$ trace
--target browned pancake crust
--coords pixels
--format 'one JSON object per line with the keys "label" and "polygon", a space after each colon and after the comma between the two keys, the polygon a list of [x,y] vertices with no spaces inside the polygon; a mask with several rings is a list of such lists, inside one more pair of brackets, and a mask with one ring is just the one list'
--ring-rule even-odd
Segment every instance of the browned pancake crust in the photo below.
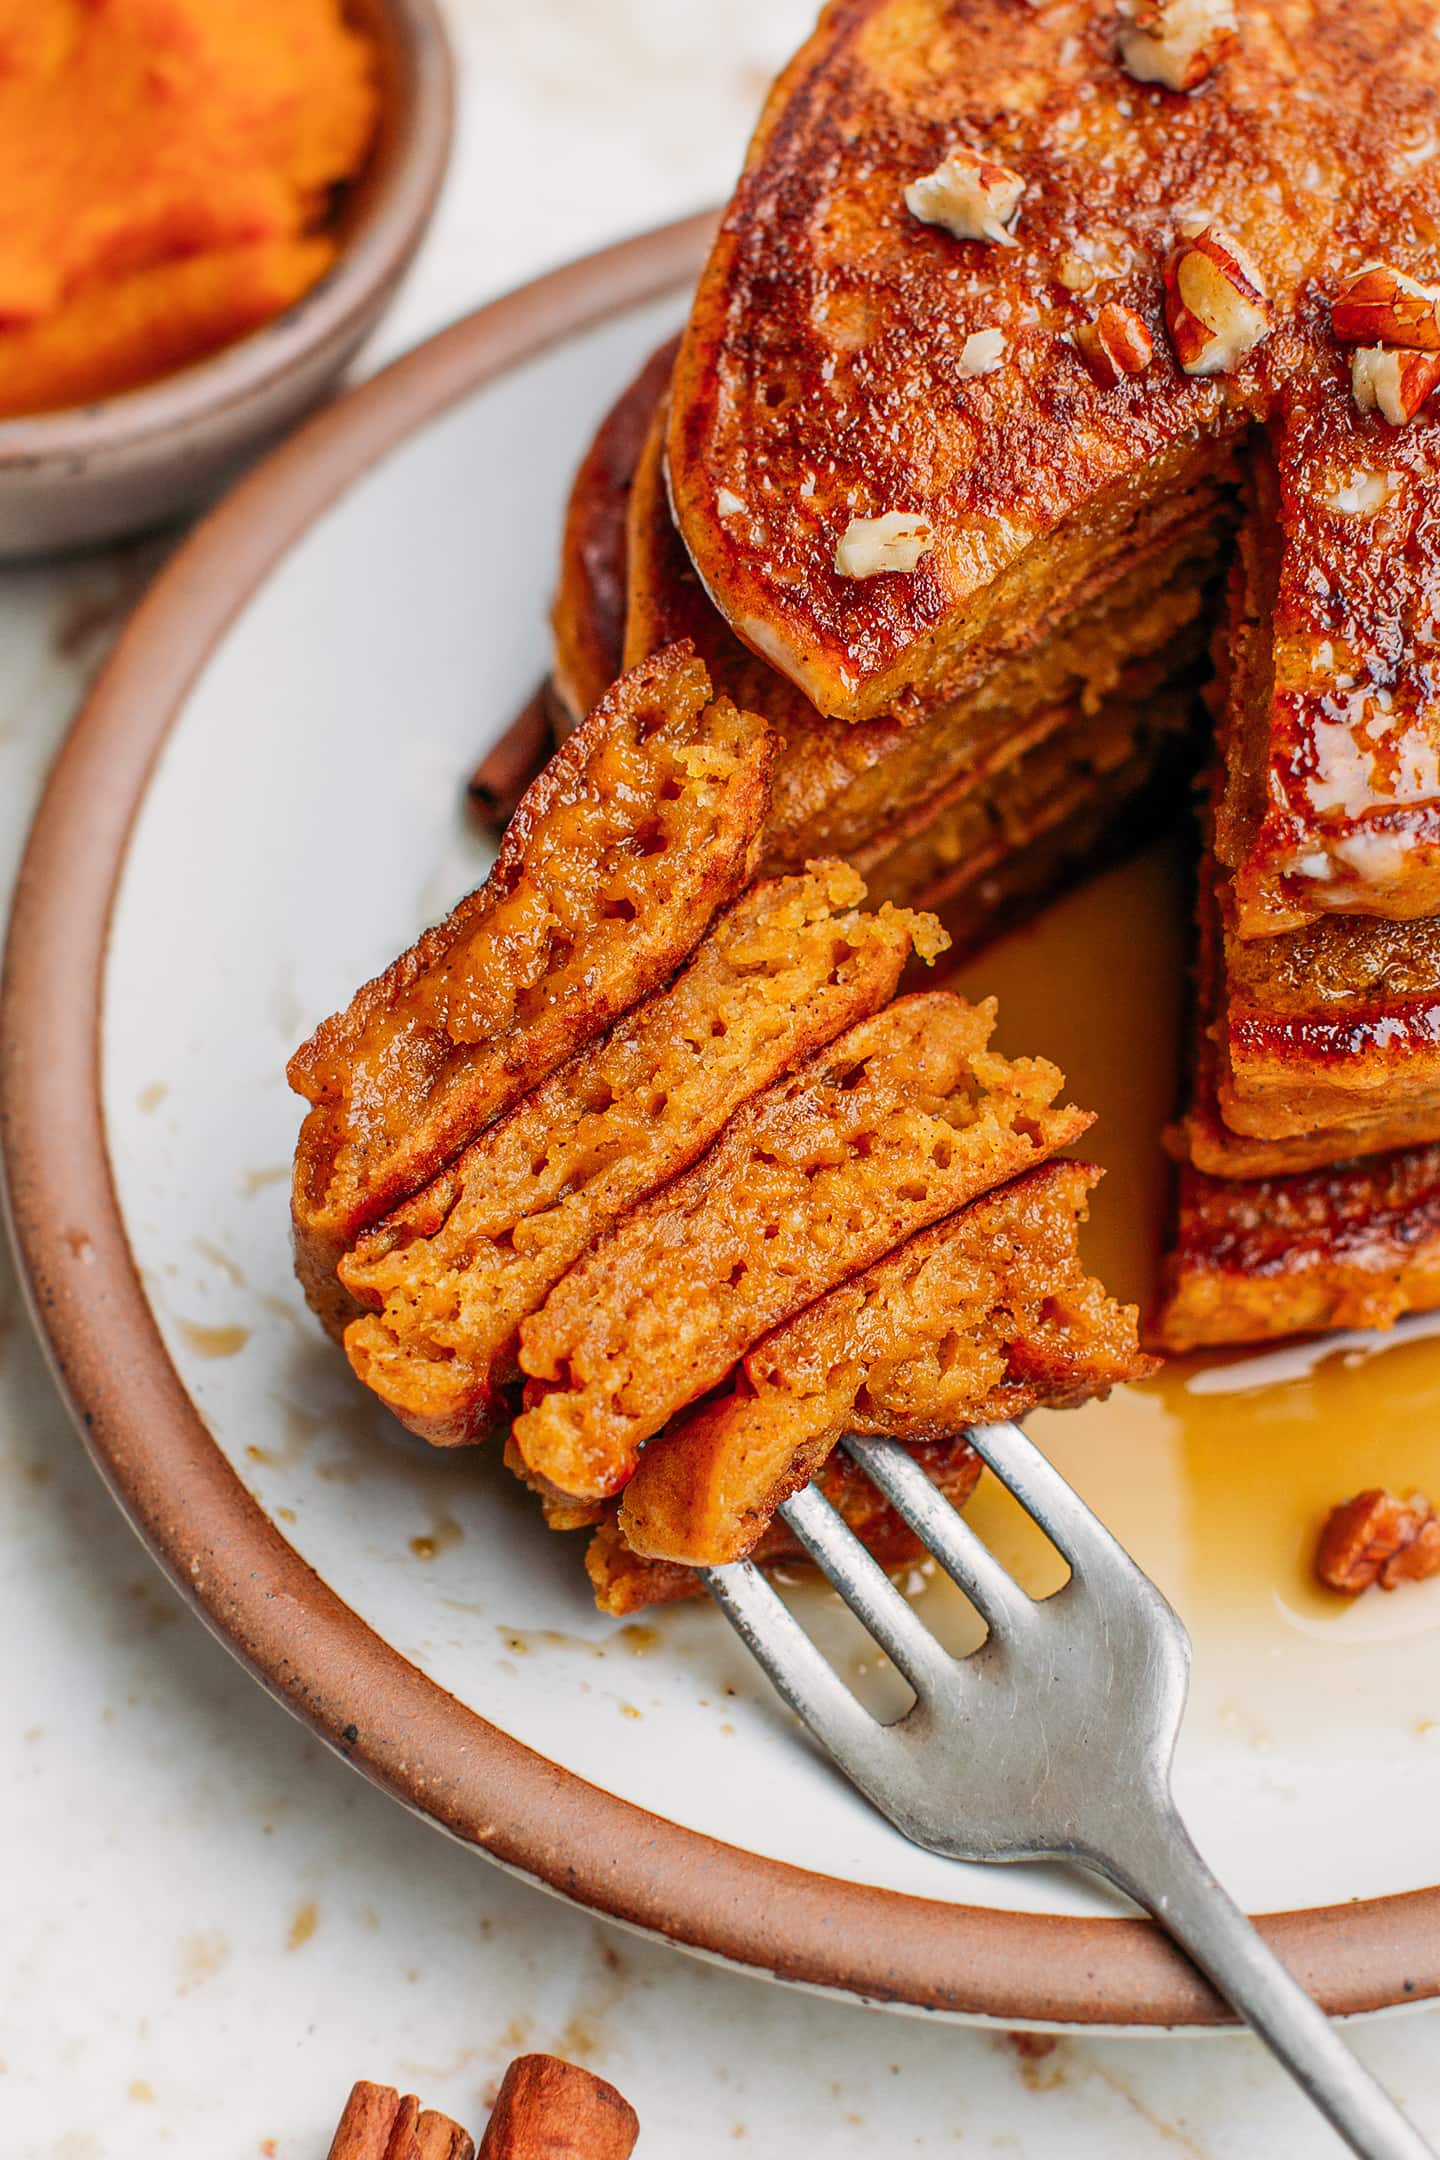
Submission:
{"label": "browned pancake crust", "polygon": [[1197,1034],[1190,1108],[1170,1139],[1174,1152],[1211,1177],[1248,1180],[1286,1176],[1350,1162],[1357,1157],[1383,1153],[1440,1137],[1440,1111],[1403,1104],[1392,1112],[1378,1106],[1361,1124],[1318,1126],[1282,1138],[1254,1138],[1231,1129],[1221,1112],[1217,1045],[1209,1027],[1202,1025]]}
{"label": "browned pancake crust", "polygon": [[619,1022],[485,1132],[431,1186],[377,1226],[341,1264],[341,1280],[366,1312],[346,1329],[345,1348],[357,1375],[410,1429],[439,1445],[478,1441],[508,1415],[506,1391],[518,1378],[518,1328],[590,1243],[636,1202],[696,1161],[740,1104],[891,998],[915,942],[933,957],[942,939],[933,921],[888,908],[862,914],[865,886],[854,871],[831,862],[802,877],[758,885],[721,916],[675,983]]}
{"label": "browned pancake crust", "polygon": [[678,336],[657,350],[606,415],[577,472],[568,500],[562,540],[560,578],[552,611],[554,688],[564,708],[560,731],[567,733],[592,710],[624,668],[625,593],[625,529],[629,491],[656,406],[668,385],[678,347]]}
{"label": "browned pancake crust", "polygon": [[1440,911],[1440,545],[1435,534],[1440,495],[1440,430],[1428,418],[1401,429],[1356,413],[1343,355],[1332,353],[1286,387],[1267,437],[1256,441],[1252,474],[1254,507],[1244,527],[1231,633],[1237,656],[1233,701],[1223,729],[1228,773],[1216,812],[1216,852],[1230,871],[1229,915],[1236,932],[1257,939],[1333,914],[1416,918]]}
{"label": "browned pancake crust", "polygon": [[1193,1109],[1186,1123],[1188,1153],[1199,1168],[1225,1177],[1280,1174],[1440,1139],[1440,922],[1397,924],[1364,917],[1337,917],[1262,940],[1241,941],[1224,924],[1212,872],[1201,870],[1200,1032]]}
{"label": "browned pancake crust", "polygon": [[1077,1233],[1099,1170],[1069,1161],[1041,1167],[915,1237],[858,1277],[832,1291],[753,1347],[721,1394],[650,1441],[621,1500],[619,1527],[630,1547],[650,1558],[699,1565],[727,1564],[753,1550],[782,1501],[811,1481],[846,1431],[887,1435],[911,1443],[954,1439],[969,1426],[1019,1416],[1038,1405],[1073,1406],[1153,1369],[1138,1351],[1135,1309],[1116,1305],[1080,1265]]}
{"label": "browned pancake crust", "polygon": [[[1184,1146],[1197,1167],[1215,1175],[1243,1177],[1301,1171],[1355,1156],[1440,1138],[1440,924],[1431,920],[1395,922],[1372,916],[1334,915],[1259,938],[1241,938],[1235,928],[1243,910],[1234,879],[1208,854],[1200,868],[1199,1040],[1193,1105],[1185,1125]],[[1233,832],[1231,802],[1238,766],[1236,743],[1255,712],[1269,652],[1258,635],[1255,597],[1266,512],[1262,502],[1247,515],[1214,645],[1215,669],[1209,695],[1228,758],[1212,816],[1222,852]],[[1256,467],[1254,494],[1264,495],[1266,466]],[[1268,710],[1270,691],[1264,688],[1257,707]]]}
{"label": "browned pancake crust", "polygon": [[1081,1111],[1052,1108],[1062,1076],[1044,1060],[1006,1060],[987,1048],[995,1014],[944,991],[903,998],[742,1108],[699,1164],[632,1212],[579,1262],[521,1330],[520,1362],[530,1381],[513,1436],[528,1467],[565,1493],[593,1499],[617,1492],[633,1473],[640,1447],[672,1417],[721,1381],[755,1341],[806,1304],[930,1223],[1071,1143],[1091,1122]]}
{"label": "browned pancake crust", "polygon": [[[1125,557],[1141,507],[1195,480],[1216,434],[1273,415],[1286,493],[1279,696],[1246,761],[1251,783],[1283,806],[1283,831],[1260,822],[1248,862],[1256,892],[1297,912],[1428,913],[1439,907],[1440,714],[1427,689],[1440,562],[1440,523],[1431,514],[1435,423],[1398,431],[1356,411],[1329,324],[1328,296],[1365,260],[1396,254],[1421,279],[1440,266],[1440,168],[1415,150],[1440,133],[1431,13],[1390,0],[1247,0],[1237,49],[1192,98],[1137,84],[1118,65],[1113,10],[1032,9],[1020,0],[838,0],[774,91],[704,278],[676,370],[667,452],[677,519],[706,586],[737,633],[790,675],[823,710],[857,722],[902,706],[926,712],[988,651],[1043,609],[1063,608],[1105,559]],[[1178,370],[1161,317],[1162,271],[1185,217],[1204,212],[1254,256],[1275,306],[1278,326],[1232,379],[1192,380]],[[910,216],[902,189],[959,144],[1001,160],[1028,182],[1011,248],[961,241]],[[856,581],[836,574],[833,551],[852,515],[922,514],[937,540],[917,572]],[[1103,301],[1133,308],[1155,333],[1153,364],[1113,390],[1096,385],[1071,341]],[[1333,506],[1351,475],[1403,469],[1398,501],[1356,543],[1357,519]],[[995,325],[1007,336],[1005,363],[996,373],[957,382],[957,351],[968,333]],[[1057,274],[1078,259],[1097,275],[1081,298]],[[1392,718],[1379,749],[1365,732],[1384,690]],[[1358,658],[1365,696],[1346,689],[1347,654]]]}
{"label": "browned pancake crust", "polygon": [[332,1327],[351,1315],[334,1270],[362,1230],[435,1176],[469,1140],[584,1043],[667,979],[751,875],[768,801],[773,742],[763,720],[711,699],[708,676],[691,650],[678,646],[623,677],[528,789],[485,885],[321,1026],[289,1063],[290,1084],[312,1103],[297,1146],[292,1202],[299,1273],[312,1303]]}
{"label": "browned pancake crust", "polygon": [[1440,1147],[1430,1145],[1295,1177],[1243,1181],[1211,1178],[1187,1165],[1180,1172],[1176,1239],[1165,1265],[1162,1297],[1153,1332],[1157,1347],[1171,1352],[1254,1342],[1341,1327],[1388,1327],[1404,1313],[1440,1307]]}
{"label": "browned pancake crust", "polygon": [[[705,1595],[705,1586],[693,1567],[642,1558],[629,1549],[612,1514],[593,1535],[585,1559],[600,1609],[618,1618],[649,1607]],[[898,1570],[923,1556],[917,1539],[846,1456],[833,1454],[819,1472],[818,1486],[882,1566]],[[920,1465],[953,1507],[963,1508],[980,1477],[981,1461],[962,1439],[915,1449]],[[784,1522],[775,1520],[749,1557],[764,1569],[805,1563],[806,1556]]]}

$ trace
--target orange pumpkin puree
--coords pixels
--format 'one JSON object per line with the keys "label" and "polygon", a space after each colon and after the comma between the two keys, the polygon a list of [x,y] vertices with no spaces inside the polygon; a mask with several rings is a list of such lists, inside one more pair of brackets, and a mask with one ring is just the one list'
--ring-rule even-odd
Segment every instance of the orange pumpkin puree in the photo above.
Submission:
{"label": "orange pumpkin puree", "polygon": [[324,275],[338,252],[329,223],[335,187],[359,173],[374,135],[378,100],[374,47],[344,20],[342,0],[0,0],[0,417],[86,402],[151,381],[229,344],[279,314]]}

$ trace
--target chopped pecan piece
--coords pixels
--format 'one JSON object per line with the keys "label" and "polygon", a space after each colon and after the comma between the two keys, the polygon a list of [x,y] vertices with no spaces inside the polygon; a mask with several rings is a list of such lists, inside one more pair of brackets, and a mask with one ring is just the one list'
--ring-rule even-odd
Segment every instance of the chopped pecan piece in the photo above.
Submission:
{"label": "chopped pecan piece", "polygon": [[1011,232],[1026,185],[1022,177],[1008,168],[963,150],[949,154],[934,170],[913,180],[905,189],[905,201],[912,214],[923,222],[942,226],[958,238],[1008,246],[1016,245]]}
{"label": "chopped pecan piece", "polygon": [[1355,404],[1362,411],[1379,411],[1391,426],[1402,426],[1415,418],[1440,381],[1440,353],[1388,349],[1382,346],[1357,348],[1352,358],[1352,388]]}
{"label": "chopped pecan piece", "polygon": [[1075,332],[1076,344],[1096,382],[1103,388],[1113,388],[1124,378],[1140,375],[1148,366],[1153,356],[1153,338],[1143,319],[1131,309],[1113,301],[1102,307],[1093,321]]}
{"label": "chopped pecan piece", "polygon": [[1232,0],[1122,0],[1118,48],[1122,65],[1134,79],[1184,93],[1198,88],[1207,80],[1234,44],[1239,25]]}
{"label": "chopped pecan piece", "polygon": [[1258,269],[1238,241],[1213,223],[1178,246],[1165,270],[1165,314],[1176,356],[1186,374],[1201,377],[1232,373],[1249,352],[1268,336],[1274,314]]}
{"label": "chopped pecan piece", "polygon": [[1006,348],[1006,339],[1003,331],[997,327],[990,327],[969,334],[962,345],[957,363],[957,374],[966,379],[993,373],[1002,366]]}
{"label": "chopped pecan piece", "polygon": [[1379,1583],[1383,1589],[1392,1590],[1401,1582],[1440,1573],[1440,1523],[1429,1501],[1416,1492],[1404,1499],[1383,1488],[1367,1489],[1332,1510],[1321,1533],[1314,1566],[1322,1584],[1351,1597]]}
{"label": "chopped pecan piece", "polygon": [[853,518],[836,546],[834,565],[838,574],[860,580],[886,572],[913,572],[933,545],[933,531],[927,520],[918,514],[895,511],[871,518]]}
{"label": "chopped pecan piece", "polygon": [[1440,289],[1427,287],[1390,265],[1372,264],[1353,275],[1332,303],[1332,329],[1341,344],[1364,346],[1385,346],[1421,352],[1440,352]]}

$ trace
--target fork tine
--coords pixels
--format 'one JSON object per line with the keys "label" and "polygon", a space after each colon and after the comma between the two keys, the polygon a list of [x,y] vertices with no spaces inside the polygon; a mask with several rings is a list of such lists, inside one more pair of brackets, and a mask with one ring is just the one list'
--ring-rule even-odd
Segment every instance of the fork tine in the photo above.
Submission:
{"label": "fork tine", "polygon": [[1068,1560],[1077,1564],[1086,1552],[1094,1557],[1101,1549],[1124,1558],[1124,1550],[1033,1442],[1013,1422],[971,1427],[967,1436],[977,1453]]}
{"label": "fork tine", "polygon": [[858,1753],[870,1749],[883,1730],[851,1694],[761,1572],[748,1560],[699,1571],[717,1604],[785,1700],[822,1744],[847,1769]]}
{"label": "fork tine", "polygon": [[852,1611],[920,1695],[955,1669],[952,1661],[884,1571],[820,1491],[813,1484],[792,1497],[778,1510]]}
{"label": "fork tine", "polygon": [[895,1440],[848,1434],[841,1445],[980,1612],[994,1632],[1019,1635],[1037,1619],[1034,1601],[1019,1587],[972,1528],[931,1481],[915,1458]]}

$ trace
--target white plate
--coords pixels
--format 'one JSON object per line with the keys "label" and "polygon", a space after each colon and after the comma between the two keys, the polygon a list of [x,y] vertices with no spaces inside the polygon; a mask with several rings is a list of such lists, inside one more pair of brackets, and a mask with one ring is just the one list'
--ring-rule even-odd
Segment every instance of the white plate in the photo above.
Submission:
{"label": "white plate", "polygon": [[[598,258],[474,318],[322,418],[240,490],[164,575],[80,724],[38,822],[11,943],[4,1096],[12,1202],[40,1318],[103,1468],[163,1561],[271,1686],[410,1803],[512,1865],[631,1923],[782,1977],[971,2016],[1118,2024],[1210,2021],[1216,2007],[1185,1966],[1102,1890],[1056,1869],[957,1867],[909,1847],[813,1755],[717,1616],[704,1605],[621,1630],[593,1611],[576,1543],[552,1538],[492,1454],[436,1455],[394,1426],[316,1331],[290,1273],[286,1175],[300,1112],[282,1070],[295,1043],[484,872],[488,855],[465,821],[460,781],[544,671],[548,603],[566,485],[600,411],[683,312],[677,279],[700,243],[692,227]],[[1301,1557],[1319,1508],[1362,1482],[1440,1484],[1433,1410],[1440,1346],[1408,1339],[1381,1352],[1370,1340],[1177,1375],[1127,1401],[1033,1426],[1181,1608],[1196,1638],[1196,1689],[1179,1761],[1178,1792],[1202,1847],[1251,1910],[1298,1909],[1278,1938],[1328,2003],[1352,2011],[1439,1991],[1440,1583],[1340,1608],[1305,1590]],[[1134,932],[1180,904],[1159,861],[1116,874],[966,976],[1001,989],[1005,1046],[1053,1053],[1102,1118],[1092,1151],[1113,1168],[1103,1240],[1123,1288],[1144,1268],[1136,1238],[1168,1094],[1178,947]],[[833,1606],[805,1596],[842,1659],[862,1655]],[[102,950],[99,1116],[89,1059]],[[1009,1552],[1015,1528],[993,1504],[981,1518]],[[127,1276],[127,1240],[158,1339]],[[942,1626],[961,1623],[931,1587]]]}

